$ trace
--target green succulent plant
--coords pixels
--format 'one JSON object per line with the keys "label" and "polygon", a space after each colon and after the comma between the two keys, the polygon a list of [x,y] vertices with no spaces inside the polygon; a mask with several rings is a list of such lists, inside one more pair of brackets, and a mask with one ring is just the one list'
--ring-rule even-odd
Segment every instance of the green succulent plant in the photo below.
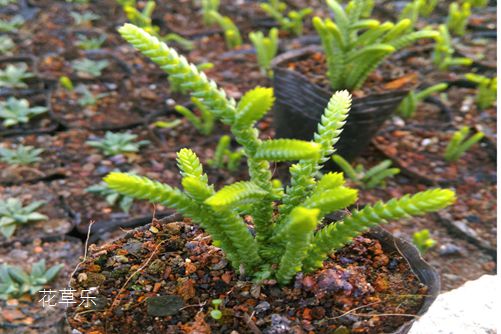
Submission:
{"label": "green succulent plant", "polygon": [[483,132],[478,132],[473,135],[469,138],[468,137],[470,134],[470,129],[466,126],[459,130],[454,133],[447,146],[445,152],[444,157],[446,161],[451,162],[457,161],[465,152],[478,142],[485,136]]}
{"label": "green succulent plant", "polygon": [[16,15],[9,20],[5,19],[0,19],[0,31],[1,33],[8,32],[15,32],[24,25],[25,21],[23,17],[20,15]]}
{"label": "green succulent plant", "polygon": [[101,60],[95,61],[90,59],[84,58],[85,59],[74,60],[72,63],[72,68],[76,71],[82,75],[91,77],[92,78],[96,78],[101,76],[103,70],[107,68],[110,64],[108,60]]}
{"label": "green succulent plant", "polygon": [[367,0],[352,0],[351,10],[348,14],[336,0],[326,0],[328,5],[335,15],[334,20],[317,17],[313,18],[313,25],[320,37],[326,57],[328,71],[327,75],[333,90],[345,89],[350,90],[355,90],[361,87],[369,75],[385,59],[391,54],[408,46],[420,39],[437,37],[438,33],[432,30],[410,31],[412,23],[410,19],[404,19],[395,24],[388,22],[382,23],[373,19],[359,19]]}
{"label": "green succulent plant", "polygon": [[223,135],[220,139],[216,148],[213,158],[207,161],[208,165],[213,168],[222,168],[226,167],[230,171],[236,171],[240,165],[242,159],[244,154],[242,150],[240,149],[232,151],[230,146],[231,144],[231,137],[227,135]]}
{"label": "green succulent plant", "polygon": [[46,203],[42,201],[36,201],[24,207],[21,201],[16,198],[9,198],[5,200],[0,200],[0,232],[5,238],[9,239],[14,233],[18,225],[20,225],[48,219],[48,217],[35,211]]}
{"label": "green succulent plant", "polygon": [[449,31],[454,34],[458,36],[463,36],[465,33],[469,18],[471,14],[471,6],[470,2],[465,2],[461,5],[456,2],[452,2],[449,7],[449,13],[447,19],[447,26]]}
{"label": "green succulent plant", "polygon": [[28,71],[28,67],[25,63],[21,63],[18,65],[9,64],[4,70],[0,69],[0,87],[13,88],[26,88],[29,86],[23,81],[25,80],[34,77],[34,74]]}
{"label": "green succulent plant", "polygon": [[210,13],[211,11],[219,12],[220,0],[201,0],[201,8],[203,19],[204,24],[207,25],[211,25],[217,23],[214,18]]}
{"label": "green succulent plant", "polygon": [[400,14],[399,19],[399,20],[408,19],[411,23],[407,29],[407,31],[409,31],[413,30],[415,26],[419,19],[419,17],[421,13],[421,9],[423,5],[424,1],[422,0],[413,0],[406,5]]}
{"label": "green succulent plant", "polygon": [[[219,121],[229,126],[236,141],[242,146],[249,170],[250,180],[238,182],[224,187],[217,192],[210,183],[197,156],[189,149],[181,149],[177,155],[177,162],[181,172],[183,190],[139,176],[122,173],[111,173],[103,179],[113,189],[122,194],[139,199],[146,199],[175,209],[185,216],[191,218],[211,235],[214,243],[222,249],[234,268],[259,281],[266,278],[274,278],[281,284],[288,284],[299,271],[307,273],[321,267],[328,254],[348,243],[367,228],[390,220],[437,210],[451,204],[455,198],[454,191],[439,189],[431,190],[389,201],[366,206],[361,211],[355,210],[338,222],[319,228],[324,216],[335,211],[344,209],[357,200],[357,190],[345,187],[342,173],[327,173],[319,179],[313,178],[334,151],[333,145],[337,142],[350,108],[351,98],[348,92],[342,91],[334,94],[326,108],[313,142],[290,139],[261,140],[255,124],[273,106],[273,93],[271,89],[258,87],[250,91],[237,103],[173,49],[138,27],[127,24],[118,30],[124,38],[136,48],[151,59],[170,75],[177,75],[192,95],[200,99]],[[270,162],[299,161],[290,167],[291,179],[290,184],[284,192],[277,191],[277,182],[272,181]],[[253,222],[255,237],[241,215],[250,215]]]}
{"label": "green succulent plant", "polygon": [[89,146],[97,148],[101,150],[104,154],[108,156],[112,156],[124,153],[131,153],[138,152],[141,146],[148,145],[150,142],[146,140],[136,141],[137,135],[129,133],[115,133],[108,131],[105,133],[105,137],[99,140],[91,140],[86,142]]}
{"label": "green succulent plant", "polygon": [[428,250],[434,247],[437,243],[437,241],[432,238],[431,239],[430,231],[427,229],[423,229],[413,234],[413,242],[416,247],[417,247],[421,254],[425,254]]}
{"label": "green succulent plant", "polygon": [[43,259],[32,265],[29,275],[21,267],[12,265],[4,264],[0,267],[0,299],[5,300],[22,297],[26,293],[33,295],[42,290],[44,286],[56,278],[59,273],[64,266],[63,264],[57,264],[48,269],[46,267],[46,261]]}
{"label": "green succulent plant", "polygon": [[477,84],[478,88],[476,96],[476,100],[477,106],[481,109],[485,109],[491,107],[497,99],[497,77],[491,78],[476,74],[472,73],[465,74],[466,79],[476,84]]}
{"label": "green succulent plant", "polygon": [[90,91],[86,85],[81,84],[76,87],[75,92],[76,92],[81,96],[77,101],[77,103],[81,106],[89,106],[97,104],[98,100],[109,95],[108,93],[104,93],[94,94]]}
{"label": "green succulent plant", "polygon": [[333,161],[341,168],[346,176],[356,183],[367,189],[371,189],[380,186],[384,186],[386,178],[392,177],[400,172],[400,168],[390,168],[392,164],[391,160],[385,160],[366,171],[361,163],[352,168],[351,164],[339,155],[335,154],[332,157]]}
{"label": "green succulent plant", "polygon": [[72,91],[74,90],[74,86],[72,80],[67,76],[61,76],[58,81],[59,85],[68,91]]}
{"label": "green succulent plant", "polygon": [[278,51],[279,42],[278,37],[278,31],[276,28],[272,28],[269,32],[268,38],[264,36],[263,32],[260,31],[256,32],[252,32],[249,34],[249,38],[255,48],[258,62],[260,68],[262,73],[271,77],[272,73],[270,70],[272,60],[274,59]]}
{"label": "green succulent plant", "polygon": [[435,47],[433,53],[433,63],[441,70],[447,70],[451,66],[469,66],[474,62],[470,59],[465,57],[454,57],[454,49],[452,45],[450,34],[446,25],[440,25],[438,29],[439,34],[436,38],[436,42]]}
{"label": "green succulent plant", "polygon": [[11,54],[11,51],[15,48],[15,44],[13,40],[7,35],[0,35],[0,55],[7,55]]}
{"label": "green succulent plant", "polygon": [[30,107],[29,101],[25,99],[18,99],[14,97],[10,97],[5,101],[0,101],[0,119],[3,119],[2,125],[7,128],[23,123],[28,123],[30,119],[36,116],[47,112],[47,108],[42,106]]}
{"label": "green succulent plant", "polygon": [[87,188],[86,187],[86,192],[93,193],[105,198],[106,202],[111,206],[118,205],[123,212],[127,213],[129,212],[134,200],[132,197],[124,196],[114,190],[109,188],[107,184],[103,182],[100,183],[93,185]]}
{"label": "green succulent plant", "polygon": [[226,44],[228,49],[233,49],[240,46],[242,44],[242,40],[240,32],[238,28],[235,24],[230,18],[226,16],[222,16],[222,15],[215,11],[211,11],[209,14],[213,19],[220,27],[223,31]]}
{"label": "green succulent plant", "polygon": [[0,161],[7,163],[11,165],[29,165],[38,162],[42,160],[40,155],[44,150],[40,148],[35,148],[32,146],[28,146],[20,145],[13,149],[9,149],[0,147]]}
{"label": "green succulent plant", "polygon": [[159,32],[160,28],[157,26],[153,25],[151,17],[155,9],[156,5],[155,1],[151,0],[147,1],[142,11],[139,11],[136,7],[136,0],[126,1],[116,1],[121,5],[123,10],[129,21],[133,24],[142,28],[146,31],[156,36],[166,42],[175,42],[182,46],[185,49],[189,50],[193,49],[194,45],[191,41],[179,35],[174,33],[170,33],[162,37]]}
{"label": "green succulent plant", "polygon": [[201,133],[205,135],[211,134],[213,130],[214,126],[214,118],[212,114],[208,109],[198,98],[192,97],[191,100],[200,113],[200,116],[196,116],[191,110],[181,105],[175,106],[175,110],[182,115],[193,124],[194,127]]}
{"label": "green succulent plant", "polygon": [[443,91],[449,87],[446,83],[440,83],[435,85],[428,87],[418,92],[414,90],[410,92],[408,96],[403,99],[398,108],[397,111],[401,116],[405,118],[409,118],[413,116],[417,108],[418,104],[424,100],[431,95],[435,93]]}
{"label": "green succulent plant", "polygon": [[425,17],[429,17],[434,11],[438,4],[438,0],[421,0],[420,13],[421,15]]}
{"label": "green succulent plant", "polygon": [[287,10],[287,4],[281,1],[277,0],[271,0],[267,3],[261,3],[260,5],[261,9],[276,21],[277,21],[279,25],[281,30],[287,31],[297,36],[302,36],[304,27],[303,20],[314,11],[310,8],[304,8],[298,11],[292,10]]}
{"label": "green succulent plant", "polygon": [[91,50],[100,49],[103,44],[106,40],[106,36],[102,35],[97,37],[88,37],[84,35],[79,35],[76,44],[80,49],[85,50]]}
{"label": "green succulent plant", "polygon": [[74,21],[76,26],[89,25],[90,25],[92,21],[96,21],[96,20],[100,19],[100,16],[89,11],[86,11],[82,13],[76,12],[71,12],[70,14]]}

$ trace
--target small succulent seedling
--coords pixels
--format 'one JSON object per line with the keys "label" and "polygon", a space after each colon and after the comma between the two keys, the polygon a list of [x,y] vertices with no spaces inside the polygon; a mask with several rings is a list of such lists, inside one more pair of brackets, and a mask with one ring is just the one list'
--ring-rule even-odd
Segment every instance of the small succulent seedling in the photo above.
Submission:
{"label": "small succulent seedling", "polygon": [[313,18],[313,24],[321,39],[323,48],[325,52],[328,70],[327,74],[333,90],[345,89],[355,90],[361,87],[369,75],[389,55],[421,39],[437,37],[438,33],[432,30],[408,31],[412,23],[410,19],[404,19],[395,24],[388,22],[381,24],[378,20],[369,19],[361,20],[360,16],[367,0],[352,0],[351,10],[348,14],[336,0],[327,0],[327,4],[334,13],[335,17],[334,21],[328,18],[324,20],[319,17]]}
{"label": "small succulent seedling", "polygon": [[98,20],[101,16],[94,14],[95,13],[88,11],[86,11],[82,13],[75,12],[71,12],[70,14],[74,21],[75,25],[79,26],[86,25],[91,25],[91,22],[94,21]]}
{"label": "small succulent seedling", "polygon": [[104,93],[94,94],[90,91],[86,85],[81,84],[76,87],[75,92],[76,92],[81,96],[77,101],[77,103],[81,106],[89,106],[97,104],[98,100],[109,95],[108,93]]}
{"label": "small succulent seedling", "polygon": [[436,7],[438,4],[438,0],[420,0],[421,4],[420,9],[420,14],[425,17],[429,17],[434,11]]}
{"label": "small succulent seedling", "polygon": [[222,317],[222,313],[219,309],[220,305],[222,304],[222,300],[220,299],[214,299],[213,301],[212,299],[212,304],[214,307],[214,308],[210,313],[211,317],[216,320],[220,320]]}
{"label": "small succulent seedling", "polygon": [[418,92],[414,90],[410,92],[408,96],[403,99],[398,108],[397,111],[401,116],[405,118],[409,118],[413,116],[419,103],[424,100],[431,95],[435,93],[443,91],[449,87],[446,83],[441,83],[426,88]]}
{"label": "small succulent seedling", "polygon": [[24,207],[19,199],[15,198],[9,198],[6,200],[0,200],[0,232],[7,239],[13,235],[18,225],[49,219],[48,217],[40,213],[36,212],[36,210],[46,203],[42,201],[36,201]]}
{"label": "small succulent seedling", "polygon": [[472,73],[465,74],[466,79],[477,84],[478,88],[476,96],[476,100],[477,106],[481,109],[485,109],[491,107],[496,100],[497,96],[497,77],[491,78],[476,74]]}
{"label": "small succulent seedling", "polygon": [[17,15],[8,20],[0,19],[0,32],[4,33],[5,32],[14,32],[24,25],[25,21],[23,17],[21,15]]}
{"label": "small succulent seedling", "polygon": [[406,19],[410,20],[411,23],[407,29],[407,31],[411,31],[415,26],[419,19],[419,17],[424,1],[422,0],[413,0],[406,5],[400,14],[399,19],[400,20]]}
{"label": "small succulent seedling", "polygon": [[184,48],[190,51],[194,46],[193,42],[179,35],[174,33],[170,33],[164,36],[160,36],[159,32],[160,28],[152,24],[152,17],[151,17],[156,6],[155,0],[149,0],[145,5],[142,11],[139,11],[136,7],[136,0],[126,1],[118,1],[122,8],[129,21],[133,24],[142,28],[146,31],[150,33],[167,42],[175,42],[179,44]]}
{"label": "small succulent seedling", "polygon": [[214,17],[209,13],[213,12],[211,11],[218,12],[220,4],[220,0],[201,0],[201,9],[202,13],[203,21],[205,25],[211,25],[216,23]]}
{"label": "small succulent seedling", "polygon": [[[308,273],[321,268],[329,253],[343,246],[369,227],[394,219],[435,211],[452,203],[455,199],[455,193],[449,190],[437,189],[367,206],[360,210],[355,210],[338,222],[320,227],[326,214],[345,209],[357,200],[357,190],[345,186],[342,173],[327,173],[318,180],[314,177],[333,152],[333,145],[337,142],[351,105],[351,97],[347,91],[336,92],[330,100],[322,117],[313,141],[286,139],[261,140],[255,124],[271,109],[274,101],[272,89],[258,87],[250,91],[237,103],[173,49],[138,27],[127,24],[118,30],[125,39],[155,62],[170,75],[177,75],[192,95],[200,99],[219,121],[229,126],[235,140],[242,146],[249,170],[250,179],[228,185],[217,191],[210,183],[197,156],[189,148],[178,151],[177,162],[181,170],[183,190],[139,176],[122,173],[111,173],[103,179],[113,189],[125,195],[140,199],[145,199],[173,208],[201,226],[212,238],[213,242],[221,248],[234,268],[258,281],[273,277],[279,284],[288,284],[298,272]],[[291,179],[290,184],[277,200],[277,183],[272,181],[271,162],[298,161],[290,167]],[[252,217],[253,227],[252,233],[241,214]]]}
{"label": "small succulent seedling", "polygon": [[7,163],[11,165],[29,165],[38,162],[42,160],[40,155],[44,150],[40,148],[35,148],[32,146],[28,146],[20,145],[13,149],[9,149],[0,147],[0,161]]}
{"label": "small succulent seedling", "polygon": [[487,6],[489,2],[489,0],[465,0],[470,3],[472,7],[478,7],[482,8]]}
{"label": "small succulent seedling", "polygon": [[276,28],[272,28],[269,32],[268,38],[264,36],[263,32],[259,31],[257,32],[252,32],[249,34],[249,38],[253,44],[256,51],[257,58],[260,69],[263,74],[271,75],[270,69],[271,65],[271,62],[276,55],[278,51],[278,31]]}
{"label": "small succulent seedling", "polygon": [[117,203],[123,212],[128,213],[133,203],[133,198],[126,196],[124,196],[114,190],[109,188],[107,184],[103,182],[93,185],[87,188],[86,187],[86,192],[97,194],[102,197],[104,197],[106,201],[110,206],[115,206]]}
{"label": "small succulent seedling", "polygon": [[46,264],[44,258],[31,266],[31,269],[29,274],[24,271],[21,267],[10,265],[4,263],[0,268],[0,300],[7,300],[11,298],[18,298],[27,293],[34,295],[55,278],[64,266],[63,264],[57,264],[48,269],[46,268]]}
{"label": "small succulent seedling", "polygon": [[62,87],[68,91],[72,91],[74,90],[74,86],[72,81],[71,80],[68,76],[61,76],[58,81],[60,86]]}
{"label": "small succulent seedling", "polygon": [[8,4],[13,4],[17,3],[17,0],[0,0],[0,7],[4,7],[10,5]]}
{"label": "small succulent seedling", "polygon": [[103,44],[106,40],[106,36],[102,35],[97,37],[88,37],[84,35],[79,35],[76,44],[80,49],[85,50],[91,50],[100,49]]}
{"label": "small succulent seedling", "polygon": [[7,35],[0,35],[0,55],[9,55],[14,48],[15,48],[15,44],[13,40]]}
{"label": "small succulent seedling", "polygon": [[99,140],[93,140],[85,142],[90,146],[100,149],[104,154],[108,156],[112,156],[124,153],[131,153],[138,152],[141,146],[149,144],[149,141],[145,140],[137,141],[136,143],[137,136],[136,134],[126,133],[114,133],[109,131],[105,133],[105,137]]}
{"label": "small succulent seedling", "polygon": [[85,59],[75,60],[72,63],[72,68],[76,71],[81,75],[89,77],[94,78],[101,76],[103,70],[109,66],[109,60],[101,60],[95,61],[90,59],[84,58]]}
{"label": "small succulent seedling", "polygon": [[416,247],[417,247],[421,254],[425,254],[430,248],[434,247],[437,243],[437,241],[432,238],[431,237],[430,232],[427,228],[422,230],[414,233],[413,236],[413,242]]}
{"label": "small succulent seedling", "polygon": [[384,185],[385,179],[392,177],[400,172],[400,169],[396,168],[389,168],[392,164],[391,160],[385,160],[370,169],[366,171],[361,163],[354,167],[352,167],[350,163],[340,156],[336,154],[332,156],[333,161],[341,168],[346,176],[356,183],[360,185],[364,188],[369,189]]}
{"label": "small succulent seedling", "polygon": [[310,8],[304,8],[299,11],[291,10],[287,13],[287,6],[284,2],[277,0],[270,0],[269,3],[264,3],[260,4],[262,10],[274,19],[279,25],[281,30],[287,31],[297,36],[301,36],[303,33],[303,20],[314,11]]}
{"label": "small succulent seedling", "polygon": [[465,33],[469,18],[471,14],[471,6],[470,2],[465,2],[460,5],[456,2],[452,2],[449,7],[449,13],[447,19],[447,26],[449,31],[454,34],[458,36],[463,36]]}
{"label": "small succulent seedling", "polygon": [[200,116],[196,116],[191,110],[181,105],[176,105],[175,110],[182,115],[189,121],[190,121],[197,130],[201,133],[205,135],[212,133],[214,125],[214,118],[212,114],[204,104],[197,98],[193,97],[191,100],[192,102],[200,112]]}
{"label": "small succulent seedling", "polygon": [[0,69],[0,87],[15,88],[27,88],[28,86],[24,81],[27,79],[34,77],[34,74],[28,71],[28,67],[24,62],[18,65],[14,65],[10,64],[4,69]]}
{"label": "small succulent seedling", "polygon": [[220,27],[223,31],[226,44],[228,49],[232,49],[238,47],[242,44],[242,40],[240,32],[238,28],[235,24],[230,18],[226,16],[222,16],[222,15],[215,11],[211,11],[210,14],[214,20]]}
{"label": "small succulent seedling", "polygon": [[153,126],[157,128],[166,129],[171,129],[176,127],[180,125],[183,122],[179,119],[174,119],[176,120],[168,121],[157,121],[153,123]]}
{"label": "small succulent seedling", "polygon": [[465,57],[453,57],[454,52],[455,52],[451,42],[451,38],[447,26],[443,25],[440,25],[438,30],[439,34],[436,38],[436,42],[435,47],[433,53],[433,63],[441,70],[447,70],[451,66],[469,66],[474,62],[470,59]]}
{"label": "small succulent seedling", "polygon": [[47,108],[42,106],[30,107],[28,100],[24,99],[18,99],[14,97],[10,97],[5,101],[0,101],[0,119],[4,119],[2,125],[7,128],[13,126],[23,123],[28,123],[30,119],[36,116],[47,112]]}
{"label": "small succulent seedling", "polygon": [[484,133],[478,132],[469,138],[470,133],[470,129],[466,126],[459,130],[454,133],[446,148],[444,156],[445,160],[449,162],[453,162],[458,160],[467,150],[477,143],[484,137]]}
{"label": "small succulent seedling", "polygon": [[222,168],[227,167],[229,171],[236,171],[240,165],[240,163],[243,157],[243,150],[239,149],[235,151],[231,151],[231,137],[227,135],[223,135],[220,139],[214,153],[214,157],[207,162],[210,167],[215,168]]}

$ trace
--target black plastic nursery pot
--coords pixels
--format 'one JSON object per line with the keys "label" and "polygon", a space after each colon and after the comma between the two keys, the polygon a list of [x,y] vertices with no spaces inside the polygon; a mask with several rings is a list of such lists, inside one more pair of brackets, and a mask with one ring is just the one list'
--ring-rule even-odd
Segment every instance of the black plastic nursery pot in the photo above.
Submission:
{"label": "black plastic nursery pot", "polygon": [[[309,330],[318,333],[331,333],[337,328],[353,325],[353,314],[344,318],[343,311],[336,307],[340,299],[346,298],[347,289],[353,292],[358,299],[358,293],[365,294],[358,288],[368,283],[350,285],[344,275],[349,273],[342,268],[341,262],[362,256],[364,245],[378,243],[375,262],[383,262],[384,270],[396,271],[392,275],[405,278],[396,287],[393,279],[389,280],[390,289],[382,294],[391,298],[378,303],[392,303],[395,307],[414,302],[415,310],[396,321],[394,316],[381,320],[385,333],[405,334],[409,331],[415,318],[425,313],[436,298],[440,290],[439,276],[433,268],[423,260],[416,248],[409,243],[393,236],[382,228],[374,228],[342,250],[336,259],[342,259],[333,266],[327,264],[317,275],[299,276],[286,287],[281,288],[274,283],[253,284],[231,269],[219,249],[211,245],[209,237],[189,221],[179,222],[179,215],[173,215],[130,231],[122,237],[92,249],[86,260],[75,273],[72,279],[72,287],[78,291],[93,288],[96,305],[86,309],[74,305],[67,310],[68,320],[75,333],[228,333],[234,330],[240,333],[270,333],[281,327],[280,333],[304,333]],[[318,293],[327,295],[320,304],[312,300],[317,298],[317,292],[308,289],[318,284],[337,285],[338,297],[334,298],[331,291],[319,289]],[[215,321],[209,314],[213,308],[211,301],[216,298],[224,299],[221,309],[223,318]],[[408,284],[410,275],[421,288],[410,295],[392,290]],[[370,307],[363,311],[372,311],[377,318],[377,310]],[[358,318],[362,323],[369,318]]]}
{"label": "black plastic nursery pot", "polygon": [[[320,50],[317,46],[287,52],[274,59],[273,66],[274,75],[273,84],[276,99],[274,113],[274,123],[277,138],[294,138],[306,140],[311,140],[316,130],[321,117],[333,93],[312,82],[304,75],[284,66],[288,63],[307,58]],[[403,89],[382,93],[372,94],[359,98],[353,97],[351,109],[339,141],[336,145],[337,153],[350,161],[357,156],[367,147],[372,137],[381,126],[396,109],[404,97],[408,94],[408,90]]]}

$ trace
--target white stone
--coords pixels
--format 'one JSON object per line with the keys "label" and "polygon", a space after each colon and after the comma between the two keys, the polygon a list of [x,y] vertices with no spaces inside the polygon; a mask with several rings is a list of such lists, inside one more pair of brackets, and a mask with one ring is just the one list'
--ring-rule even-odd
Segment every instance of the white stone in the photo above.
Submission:
{"label": "white stone", "polygon": [[500,316],[499,309],[499,305],[497,301],[499,280],[497,276],[491,275],[485,275],[476,280],[468,282],[459,288],[439,295],[426,314],[416,321],[408,334],[493,334],[497,333],[497,323]]}

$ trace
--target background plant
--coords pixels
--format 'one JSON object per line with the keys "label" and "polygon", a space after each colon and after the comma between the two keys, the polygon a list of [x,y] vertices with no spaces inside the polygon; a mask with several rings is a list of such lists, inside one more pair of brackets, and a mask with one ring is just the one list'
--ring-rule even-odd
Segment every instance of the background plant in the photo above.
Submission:
{"label": "background plant", "polygon": [[18,99],[14,97],[10,97],[5,101],[0,101],[0,119],[4,119],[2,125],[7,128],[23,123],[27,123],[34,117],[47,112],[47,108],[40,106],[30,107],[29,101],[25,99]]}
{"label": "background plant", "polygon": [[24,81],[27,79],[34,77],[34,74],[28,71],[28,66],[24,63],[17,64],[19,65],[8,64],[5,69],[0,69],[0,87],[15,88],[27,88],[28,86]]}
{"label": "background plant", "polygon": [[389,168],[392,164],[391,160],[385,160],[366,171],[362,164],[358,164],[355,168],[351,166],[351,164],[339,155],[334,154],[332,157],[333,161],[342,169],[345,175],[356,183],[367,189],[369,189],[384,185],[387,178],[392,177],[400,172],[400,169],[396,168]]}
{"label": "background plant", "polygon": [[4,264],[0,267],[0,299],[5,300],[22,297],[26,293],[33,295],[42,290],[43,286],[52,281],[59,273],[64,266],[63,264],[57,264],[48,269],[46,268],[46,264],[44,258],[31,266],[31,269],[29,274],[24,271],[21,267],[12,265]]}
{"label": "background plant", "polygon": [[9,55],[14,48],[15,48],[15,44],[13,40],[7,35],[0,35],[0,55]]}
{"label": "background plant", "polygon": [[437,37],[437,32],[431,30],[413,31],[408,30],[411,26],[411,21],[407,19],[402,20],[395,24],[388,22],[381,24],[376,20],[369,19],[361,20],[360,16],[367,0],[353,0],[350,13],[346,13],[342,6],[335,0],[327,0],[327,4],[334,13],[335,22],[328,18],[324,20],[318,17],[313,18],[313,24],[321,39],[323,48],[326,56],[328,70],[327,74],[333,90],[345,89],[355,90],[361,87],[371,72],[389,55],[411,44],[420,39]]}
{"label": "background plant", "polygon": [[[227,97],[226,93],[174,50],[139,28],[128,24],[118,29],[124,38],[155,62],[170,75],[176,75],[183,78],[183,86],[189,88],[192,95],[200,99],[218,119],[229,126],[235,139],[242,147],[249,169],[250,180],[229,185],[216,192],[205,174],[197,156],[187,148],[178,152],[177,160],[182,176],[183,190],[138,176],[121,173],[112,173],[105,177],[105,182],[113,189],[125,195],[140,199],[147,199],[175,209],[199,224],[212,236],[214,244],[221,247],[234,268],[239,268],[248,275],[258,280],[273,276],[281,284],[286,284],[300,271],[309,272],[321,267],[328,254],[351,241],[353,237],[370,227],[390,219],[421,214],[439,209],[453,202],[455,197],[453,191],[436,189],[366,207],[347,216],[343,220],[316,230],[325,215],[351,205],[357,199],[357,191],[344,186],[342,173],[328,173],[318,180],[313,177],[334,151],[333,146],[338,140],[351,103],[350,95],[345,91],[335,93],[327,106],[314,141],[310,142],[290,139],[260,140],[255,124],[273,105],[272,89],[258,87],[246,93],[238,104]],[[281,161],[299,161],[290,167],[291,177],[290,186],[284,191],[278,210],[274,212],[276,193],[269,163]],[[255,235],[251,234],[245,221],[239,214],[252,215]]]}
{"label": "background plant", "polygon": [[207,161],[208,165],[213,168],[226,168],[230,171],[236,171],[240,165],[240,163],[244,155],[242,150],[240,149],[233,151],[231,149],[231,137],[227,135],[223,135],[220,139],[214,153],[214,157]]}
{"label": "background plant", "polygon": [[83,84],[80,84],[76,87],[75,92],[76,92],[82,97],[78,98],[77,103],[81,106],[88,106],[97,104],[98,100],[109,95],[108,93],[103,93],[95,94],[90,91],[87,86]]}
{"label": "background plant", "polygon": [[16,15],[10,19],[0,19],[0,31],[1,33],[10,32],[15,32],[24,25],[25,21],[23,17],[19,15]]}
{"label": "background plant", "polygon": [[477,84],[478,88],[476,95],[476,100],[477,106],[481,109],[485,109],[491,107],[497,99],[497,77],[491,78],[476,74],[472,73],[465,74],[466,79]]}
{"label": "background plant", "polygon": [[416,247],[417,247],[421,254],[425,254],[429,249],[434,247],[437,243],[437,241],[432,238],[428,229],[423,229],[413,234],[413,242]]}
{"label": "background plant", "polygon": [[470,148],[484,137],[484,133],[478,132],[473,135],[469,138],[468,137],[470,134],[470,129],[466,126],[459,130],[454,133],[447,146],[445,152],[444,156],[445,160],[451,162],[456,161]]}
{"label": "background plant", "polygon": [[310,8],[304,8],[298,11],[292,10],[288,11],[286,3],[278,0],[271,0],[267,3],[260,4],[262,10],[274,19],[279,25],[281,30],[289,32],[297,36],[301,36],[303,33],[303,20],[314,11]]}
{"label": "background plant", "polygon": [[70,14],[72,17],[76,26],[91,26],[91,22],[100,19],[100,16],[89,11],[86,11],[82,13],[76,12],[71,12]]}
{"label": "background plant", "polygon": [[446,25],[440,25],[438,29],[439,34],[436,38],[436,42],[435,47],[433,53],[433,63],[441,70],[447,70],[451,66],[470,66],[473,62],[471,59],[463,57],[453,57],[455,51],[452,45],[451,40],[450,34]]}
{"label": "background plant", "polygon": [[0,161],[7,163],[11,165],[29,165],[38,162],[42,160],[40,155],[44,150],[40,148],[35,148],[32,146],[28,146],[20,145],[13,149],[9,149],[0,147]]}
{"label": "background plant", "polygon": [[214,118],[212,114],[208,109],[198,98],[192,97],[191,100],[200,113],[200,116],[196,116],[191,110],[181,105],[176,105],[175,110],[182,115],[189,121],[190,121],[197,130],[201,133],[205,135],[211,134],[213,130],[214,126]]}
{"label": "background plant", "polygon": [[106,40],[106,36],[102,35],[97,37],[88,37],[84,35],[79,35],[76,44],[80,49],[85,50],[91,50],[100,49],[103,44]]}
{"label": "background plant", "polygon": [[211,25],[216,23],[214,17],[210,14],[212,11],[217,12],[219,11],[220,1],[221,0],[201,0],[201,7],[204,25]]}
{"label": "background plant", "polygon": [[223,16],[215,11],[209,13],[214,20],[220,27],[223,31],[226,44],[228,49],[232,49],[241,46],[242,40],[240,32],[238,28],[232,20],[228,16]]}
{"label": "background plant", "polygon": [[470,2],[465,2],[460,5],[456,2],[452,2],[449,7],[449,13],[447,19],[447,26],[449,31],[454,34],[458,36],[463,36],[465,33],[469,18],[471,14],[471,6]]}
{"label": "background plant", "polygon": [[124,196],[114,190],[109,188],[107,184],[103,182],[93,185],[87,188],[86,187],[86,192],[93,193],[98,195],[104,198],[109,205],[112,206],[118,205],[123,212],[127,213],[129,212],[134,200],[132,197]]}
{"label": "background plant", "polygon": [[40,213],[36,212],[36,210],[46,203],[42,201],[35,201],[24,207],[21,201],[16,198],[9,198],[5,200],[0,200],[0,232],[5,238],[9,239],[14,233],[18,225],[27,224],[29,223],[48,219],[48,217]]}
{"label": "background plant", "polygon": [[249,34],[249,38],[255,48],[258,62],[260,68],[262,73],[270,76],[273,74],[270,72],[271,62],[275,57],[278,51],[279,42],[278,37],[278,29],[272,28],[269,32],[268,38],[264,36],[263,32],[260,31],[256,32],[252,32]]}
{"label": "background plant", "polygon": [[402,101],[397,110],[400,115],[405,118],[409,118],[413,116],[417,108],[418,104],[424,100],[428,97],[435,93],[443,91],[449,87],[446,83],[440,83],[435,85],[428,87],[418,92],[414,90],[409,93]]}
{"label": "background plant", "polygon": [[134,153],[139,151],[140,147],[149,144],[150,142],[146,140],[136,141],[138,135],[129,133],[115,133],[108,131],[105,134],[104,138],[97,140],[91,140],[86,142],[87,145],[100,149],[104,154],[108,156],[112,156],[124,153]]}
{"label": "background plant", "polygon": [[72,62],[72,68],[76,71],[82,75],[91,77],[92,78],[96,78],[101,76],[103,70],[109,66],[109,60],[99,60],[95,61],[90,59],[85,58],[83,59],[77,59]]}

